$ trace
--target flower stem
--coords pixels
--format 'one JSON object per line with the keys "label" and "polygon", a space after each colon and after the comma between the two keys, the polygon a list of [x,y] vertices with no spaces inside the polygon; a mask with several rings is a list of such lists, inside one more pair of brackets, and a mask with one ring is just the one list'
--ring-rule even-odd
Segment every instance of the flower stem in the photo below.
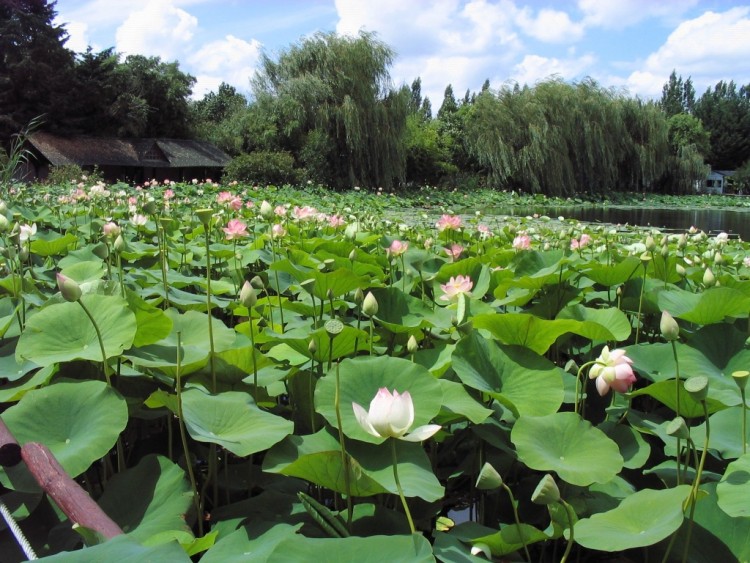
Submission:
{"label": "flower stem", "polygon": [[[527,561],[531,562],[531,559],[525,539],[524,534],[522,530],[517,508],[515,499],[511,489],[504,483],[502,485],[508,494],[510,498],[516,524],[518,529],[519,537],[522,542]],[[571,532],[572,530],[572,524],[571,526]]]}
{"label": "flower stem", "polygon": [[574,541],[574,516],[572,512],[572,507],[568,503],[561,499],[560,498],[560,503],[564,506],[568,519],[570,527],[569,526],[570,532],[568,542],[564,553],[561,559],[561,563],[565,563],[566,562],[572,548]]}
{"label": "flower stem", "polygon": [[415,529],[411,514],[401,486],[398,474],[398,463],[397,458],[396,443],[395,439],[391,439],[392,453],[393,470],[395,483],[407,518],[411,533],[414,534],[416,530]]}
{"label": "flower stem", "polygon": [[196,512],[196,516],[198,523],[198,528],[199,536],[203,536],[203,520],[201,512],[201,505],[191,458],[188,446],[186,431],[183,418],[181,390],[182,392],[181,379],[181,358],[180,354],[181,346],[181,332],[177,331],[177,348],[176,371],[175,375],[176,381],[177,408],[178,424],[185,458],[185,462],[193,493],[193,501]]}
{"label": "flower stem", "polygon": [[339,367],[340,363],[337,362],[336,373],[336,385],[334,403],[336,413],[338,429],[345,483],[347,508],[347,528],[350,530],[353,517],[353,508],[351,492],[351,488],[350,461],[346,451],[340,407],[340,384]]}
{"label": "flower stem", "polygon": [[106,353],[100,329],[96,321],[91,313],[81,299],[78,299],[77,302],[81,307],[90,320],[96,333],[102,355],[103,369],[106,381],[108,386],[112,386],[109,370]]}
{"label": "flower stem", "polygon": [[[680,417],[680,392],[681,382],[680,377],[679,362],[676,347],[676,343],[673,339],[671,342],[673,354],[676,366],[676,405],[675,407],[676,417]],[[677,457],[677,485],[681,485],[681,479],[679,470],[681,454],[681,439],[677,436],[677,449],[676,453]]]}
{"label": "flower stem", "polygon": [[683,552],[682,563],[687,563],[694,519],[695,507],[698,499],[698,491],[709,445],[710,433],[710,428],[709,415],[706,401],[704,398],[701,402],[703,408],[706,428],[705,435],[704,447],[701,455],[700,460],[689,496],[690,506],[690,511],[687,532]]}
{"label": "flower stem", "polygon": [[206,283],[207,291],[206,302],[208,321],[208,333],[210,352],[209,362],[212,384],[212,393],[216,393],[217,389],[215,365],[215,354],[212,324],[211,286],[211,267],[210,244],[210,230],[209,225],[205,225],[206,263]]}

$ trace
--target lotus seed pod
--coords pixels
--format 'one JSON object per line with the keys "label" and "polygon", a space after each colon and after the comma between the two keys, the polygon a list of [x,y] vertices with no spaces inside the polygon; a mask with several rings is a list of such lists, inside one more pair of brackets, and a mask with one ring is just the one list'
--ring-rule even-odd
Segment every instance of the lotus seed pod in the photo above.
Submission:
{"label": "lotus seed pod", "polygon": [[684,419],[681,417],[676,417],[667,425],[666,430],[667,434],[671,436],[675,437],[679,439],[688,439],[690,436],[689,430]]}
{"label": "lotus seed pod", "polygon": [[703,278],[703,282],[704,286],[708,288],[716,285],[716,279],[711,269],[707,268],[704,273]]}
{"label": "lotus seed pod", "polygon": [[668,341],[673,341],[678,339],[680,330],[678,324],[669,312],[663,310],[660,323],[660,328],[662,336]]}
{"label": "lotus seed pod", "polygon": [[709,386],[709,382],[707,376],[696,376],[688,378],[684,383],[684,388],[694,400],[699,401],[705,400],[707,396]]}
{"label": "lotus seed pod", "polygon": [[362,306],[362,310],[367,316],[371,317],[377,314],[378,310],[378,304],[376,299],[372,293],[368,292],[364,299]]}
{"label": "lotus seed pod", "polygon": [[481,469],[475,485],[478,490],[493,490],[502,487],[503,483],[502,477],[494,467],[486,461]]}
{"label": "lotus seed pod", "polygon": [[151,215],[155,214],[157,210],[157,208],[154,200],[152,199],[148,199],[150,200],[147,200],[143,207],[143,211],[144,210],[146,214]]}
{"label": "lotus seed pod", "polygon": [[742,370],[740,371],[736,371],[731,374],[733,378],[738,387],[742,390],[744,390],[747,384],[748,379],[750,375],[750,371]]}
{"label": "lotus seed pod", "polygon": [[208,226],[210,224],[213,214],[213,209],[204,208],[195,211],[196,215],[200,221],[204,226]]}
{"label": "lotus seed pod", "polygon": [[531,501],[536,504],[547,505],[560,501],[560,493],[554,479],[550,474],[546,474],[542,479],[531,496]]}

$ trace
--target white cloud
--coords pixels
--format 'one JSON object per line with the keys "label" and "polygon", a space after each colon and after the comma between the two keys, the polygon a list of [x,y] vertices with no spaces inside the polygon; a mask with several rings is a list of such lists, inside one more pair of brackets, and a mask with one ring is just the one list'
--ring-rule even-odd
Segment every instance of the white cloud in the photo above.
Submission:
{"label": "white cloud", "polygon": [[198,19],[185,11],[176,7],[168,0],[160,0],[147,3],[143,8],[131,12],[116,32],[116,51],[128,54],[139,54],[149,56],[158,56],[168,62],[179,58],[189,46],[198,25]]}
{"label": "white cloud", "polygon": [[88,31],[89,27],[86,23],[74,21],[65,23],[65,28],[69,37],[65,44],[65,47],[77,53],[81,53],[86,51],[90,44],[95,51],[99,50],[96,46],[92,45],[90,40]]}
{"label": "white cloud", "polygon": [[516,20],[520,28],[528,35],[540,41],[548,43],[570,43],[580,40],[584,32],[584,27],[582,23],[573,22],[566,12],[548,9],[543,9],[534,17],[530,9],[525,8],[519,12]]}
{"label": "white cloud", "polygon": [[546,79],[552,76],[559,76],[567,81],[583,77],[592,67],[596,60],[593,55],[588,54],[577,58],[560,59],[544,57],[536,55],[526,55],[520,63],[515,65],[512,79],[521,84],[532,85],[539,81]]}
{"label": "white cloud", "polygon": [[696,18],[683,22],[669,36],[664,44],[655,52],[649,55],[642,67],[630,74],[626,82],[630,90],[646,96],[658,97],[665,82],[673,69],[685,78],[690,76],[698,94],[720,80],[750,76],[750,7],[737,7],[722,13],[707,12]]}
{"label": "white cloud", "polygon": [[216,91],[222,81],[229,83],[243,93],[247,94],[250,90],[250,79],[254,73],[260,60],[262,45],[256,40],[247,41],[228,34],[224,39],[210,42],[205,44],[188,59],[189,64],[200,71],[193,92],[193,97],[200,98],[210,91]]}
{"label": "white cloud", "polygon": [[630,26],[644,20],[652,18],[661,18],[672,20],[678,17],[697,4],[699,0],[578,0],[578,7],[584,14],[584,25],[618,29]]}

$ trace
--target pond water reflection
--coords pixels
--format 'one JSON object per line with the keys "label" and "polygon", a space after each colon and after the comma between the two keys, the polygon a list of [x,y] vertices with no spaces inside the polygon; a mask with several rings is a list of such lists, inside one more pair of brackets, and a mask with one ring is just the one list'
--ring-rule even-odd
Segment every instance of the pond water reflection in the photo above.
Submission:
{"label": "pond water reflection", "polygon": [[[627,207],[541,207],[522,207],[498,209],[496,213],[523,216],[538,214],[553,217],[563,216],[567,218],[596,223],[625,224],[680,230],[686,230],[693,226],[708,233],[726,232],[731,235],[738,236],[744,240],[750,240],[750,210],[718,209],[670,209]],[[486,209],[485,214],[492,214],[492,210]]]}

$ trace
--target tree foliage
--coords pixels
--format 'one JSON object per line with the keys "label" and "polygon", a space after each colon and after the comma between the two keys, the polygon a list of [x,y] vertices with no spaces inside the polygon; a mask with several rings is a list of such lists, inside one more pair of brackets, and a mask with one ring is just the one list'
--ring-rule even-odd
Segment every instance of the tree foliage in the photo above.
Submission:
{"label": "tree foliage", "polygon": [[44,0],[16,0],[0,2],[0,143],[5,143],[34,118],[44,115],[45,127],[50,130],[65,128],[70,105],[74,99],[70,92],[74,69],[74,54],[63,46],[68,38],[63,26],[52,24],[56,14],[53,5]]}
{"label": "tree foliage", "polygon": [[660,106],[667,115],[669,117],[682,113],[692,113],[695,103],[695,91],[690,76],[684,82],[681,76],[677,77],[676,70],[673,70],[669,77],[668,82],[664,84],[662,91],[662,96],[660,102]]}
{"label": "tree foliage", "polygon": [[713,89],[709,88],[695,104],[695,114],[710,132],[710,150],[708,156],[708,161],[714,169],[725,169],[732,170],[739,167],[750,158],[750,84],[739,87],[732,81],[728,82],[720,81]]}
{"label": "tree foliage", "polygon": [[411,93],[407,87],[397,90],[391,88],[389,70],[394,58],[394,52],[372,34],[362,32],[356,38],[320,33],[282,52],[276,62],[265,54],[253,82],[256,103],[262,111],[270,114],[281,138],[280,147],[299,155],[311,173],[336,187],[358,185],[391,187],[403,180],[405,171],[405,155],[403,138]]}

